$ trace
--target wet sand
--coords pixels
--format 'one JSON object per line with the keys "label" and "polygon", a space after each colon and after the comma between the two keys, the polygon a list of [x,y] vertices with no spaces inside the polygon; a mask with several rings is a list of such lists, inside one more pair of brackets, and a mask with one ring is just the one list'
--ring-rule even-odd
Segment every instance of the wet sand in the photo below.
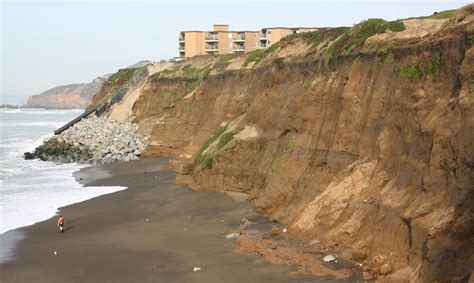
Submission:
{"label": "wet sand", "polygon": [[[56,224],[56,217],[27,227],[16,229],[0,236],[2,248],[11,245],[12,238],[18,239],[17,247],[11,251],[12,259],[0,265],[0,282],[281,282],[324,281],[332,279],[290,274],[295,268],[271,264],[262,260],[259,255],[235,253],[235,240],[226,240],[224,236],[226,230],[238,227],[243,217],[261,222],[262,217],[253,212],[247,202],[237,201],[224,194],[210,191],[194,191],[184,186],[174,184],[175,173],[164,169],[167,160],[162,158],[151,158],[138,161],[101,167],[89,167],[77,172],[74,176],[83,184],[97,186],[117,185],[129,187],[124,190],[65,207],[60,209],[66,218],[65,233],[59,233]],[[202,267],[200,271],[194,272],[193,267]]]}

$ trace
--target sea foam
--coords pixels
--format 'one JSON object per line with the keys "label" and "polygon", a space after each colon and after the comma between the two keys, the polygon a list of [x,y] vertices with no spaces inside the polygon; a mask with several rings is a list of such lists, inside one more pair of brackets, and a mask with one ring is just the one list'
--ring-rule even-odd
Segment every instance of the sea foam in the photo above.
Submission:
{"label": "sea foam", "polygon": [[1,121],[0,129],[2,141],[0,148],[0,234],[12,229],[33,224],[54,216],[58,208],[67,205],[124,189],[124,187],[84,187],[72,178],[72,173],[88,165],[80,164],[58,164],[36,160],[23,160],[23,152],[31,151],[52,135],[55,129],[81,114],[81,110],[44,110],[32,109],[10,110],[0,109]]}

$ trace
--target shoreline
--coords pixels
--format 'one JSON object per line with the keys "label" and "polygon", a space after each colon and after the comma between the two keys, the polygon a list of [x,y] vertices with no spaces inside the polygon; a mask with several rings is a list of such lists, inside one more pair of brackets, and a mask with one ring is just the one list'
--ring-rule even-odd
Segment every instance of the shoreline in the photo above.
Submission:
{"label": "shoreline", "polygon": [[[99,166],[85,167],[73,174],[77,181],[86,186],[125,186],[125,189],[59,208],[66,217],[66,233],[59,233],[53,217],[35,224],[12,230],[2,235],[2,244],[7,233],[22,235],[13,251],[14,258],[0,265],[0,282],[22,282],[32,280],[36,282],[66,282],[75,281],[98,282],[110,281],[117,282],[162,282],[189,281],[198,282],[221,281],[235,282],[245,280],[252,282],[259,281],[285,282],[292,281],[312,281],[324,278],[312,276],[294,274],[295,268],[291,266],[275,265],[265,261],[258,255],[233,252],[236,246],[235,240],[225,240],[226,230],[237,228],[242,218],[262,220],[262,216],[255,214],[248,202],[238,202],[226,194],[210,191],[195,191],[183,185],[174,185],[176,173],[165,168],[167,158],[147,158],[140,161]],[[201,271],[193,272],[194,267],[200,267]],[[58,256],[53,255],[54,251],[58,251]]]}
{"label": "shoreline", "polygon": [[[56,216],[60,210],[60,208],[75,204],[118,191],[125,189],[127,187],[109,186],[97,187],[87,186],[79,181],[74,175],[74,174],[84,168],[88,168],[94,165],[76,163],[72,164],[57,164],[52,162],[48,162],[52,170],[57,169],[55,170],[67,171],[68,176],[61,175],[63,179],[70,183],[66,184],[62,184],[62,188],[67,187],[69,191],[62,190],[61,192],[69,196],[67,199],[62,199],[62,201],[58,202],[59,197],[54,200],[53,203],[41,203],[44,207],[31,211],[31,208],[27,210],[30,213],[36,213],[36,217],[28,218],[22,218],[22,223],[19,222],[12,226],[11,224],[3,226],[0,232],[0,236],[8,233],[13,230],[24,228],[49,219]],[[73,190],[79,190],[82,188],[92,189],[77,195],[70,196],[69,193],[73,193]],[[99,167],[95,167],[98,171],[96,172],[104,172],[100,175],[104,178],[108,176],[105,171],[100,171]],[[0,253],[0,263],[2,260],[2,253]],[[74,168],[68,168],[64,166],[74,166]],[[38,162],[46,164],[43,160]],[[9,211],[4,207],[3,207],[4,211]],[[98,191],[103,189],[103,192]],[[51,192],[45,192],[51,194]],[[39,213],[42,216],[38,216]],[[8,230],[3,230],[4,228]]]}

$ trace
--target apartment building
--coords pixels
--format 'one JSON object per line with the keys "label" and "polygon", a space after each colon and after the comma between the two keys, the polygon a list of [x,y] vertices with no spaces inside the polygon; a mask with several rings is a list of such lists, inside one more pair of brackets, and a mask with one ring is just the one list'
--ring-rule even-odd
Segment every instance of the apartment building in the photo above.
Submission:
{"label": "apartment building", "polygon": [[192,57],[197,55],[218,54],[241,53],[250,51],[261,48],[266,48],[277,42],[282,38],[290,34],[317,30],[317,28],[289,27],[274,27],[264,28],[259,31],[229,31],[229,25],[215,24],[212,31],[182,31],[179,35],[179,51],[180,57]]}

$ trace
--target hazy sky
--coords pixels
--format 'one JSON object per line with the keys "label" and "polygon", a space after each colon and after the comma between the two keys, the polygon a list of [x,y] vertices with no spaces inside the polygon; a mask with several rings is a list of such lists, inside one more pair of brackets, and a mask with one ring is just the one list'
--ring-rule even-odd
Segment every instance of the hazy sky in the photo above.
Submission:
{"label": "hazy sky", "polygon": [[470,3],[470,1],[426,1],[420,2],[400,1],[396,2],[326,1],[243,1],[239,2],[223,1],[175,1],[171,2],[147,1],[80,1],[46,2],[34,1],[6,2],[1,0],[1,69],[0,92],[2,96],[2,103],[24,103],[29,95],[36,94],[59,85],[84,82],[88,82],[98,76],[114,72],[119,68],[128,66],[142,60],[159,60],[177,56],[177,38],[180,30],[210,30],[213,23],[229,24],[232,30],[255,30],[268,26],[333,26],[352,25],[365,19],[377,17],[389,20],[414,16],[429,15],[436,11],[457,8]]}

